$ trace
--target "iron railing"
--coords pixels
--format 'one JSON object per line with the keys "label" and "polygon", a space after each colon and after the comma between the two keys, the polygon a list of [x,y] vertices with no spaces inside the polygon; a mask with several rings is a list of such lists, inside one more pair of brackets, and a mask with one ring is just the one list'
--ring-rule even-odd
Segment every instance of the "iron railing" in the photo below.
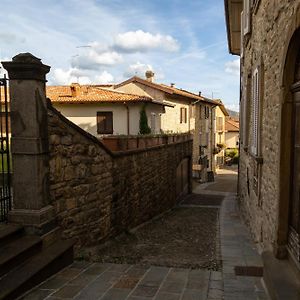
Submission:
{"label": "iron railing", "polygon": [[7,221],[8,212],[11,210],[12,206],[11,175],[11,166],[10,143],[10,117],[9,112],[8,89],[8,80],[4,75],[4,78],[0,78],[0,222],[4,222]]}

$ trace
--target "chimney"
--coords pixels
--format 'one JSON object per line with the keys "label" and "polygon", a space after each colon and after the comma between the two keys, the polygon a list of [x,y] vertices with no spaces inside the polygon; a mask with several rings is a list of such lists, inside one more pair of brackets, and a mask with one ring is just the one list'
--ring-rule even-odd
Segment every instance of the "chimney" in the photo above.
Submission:
{"label": "chimney", "polygon": [[72,83],[70,87],[71,89],[71,96],[75,98],[79,93],[80,91],[80,85],[77,83]]}
{"label": "chimney", "polygon": [[149,70],[147,70],[145,74],[146,78],[147,81],[152,82],[154,81],[154,75],[153,71]]}
{"label": "chimney", "polygon": [[172,88],[175,87],[175,83],[170,83],[170,85]]}
{"label": "chimney", "polygon": [[202,92],[200,90],[199,92],[199,96],[201,96]]}

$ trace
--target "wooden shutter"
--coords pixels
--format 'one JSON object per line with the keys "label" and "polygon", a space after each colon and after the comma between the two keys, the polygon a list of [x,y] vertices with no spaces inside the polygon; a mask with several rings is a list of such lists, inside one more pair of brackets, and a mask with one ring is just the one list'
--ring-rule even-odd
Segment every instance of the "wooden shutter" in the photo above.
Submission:
{"label": "wooden shutter", "polygon": [[251,151],[256,157],[259,153],[258,154],[259,148],[259,122],[260,116],[259,118],[260,92],[260,79],[259,72],[258,68],[256,68],[253,74],[252,102],[252,138]]}
{"label": "wooden shutter", "polygon": [[113,113],[111,112],[97,112],[97,133],[100,134],[112,134],[113,132]]}
{"label": "wooden shutter", "polygon": [[240,39],[241,37],[240,46],[240,57],[243,58],[244,56],[244,47],[243,43],[244,39],[244,24],[243,26],[244,18],[244,13],[242,10],[241,15],[241,35]]}
{"label": "wooden shutter", "polygon": [[181,107],[180,110],[180,123],[187,123],[187,108]]}
{"label": "wooden shutter", "polygon": [[250,33],[251,14],[250,5],[250,0],[244,0],[243,17],[243,34],[245,35],[249,33]]}

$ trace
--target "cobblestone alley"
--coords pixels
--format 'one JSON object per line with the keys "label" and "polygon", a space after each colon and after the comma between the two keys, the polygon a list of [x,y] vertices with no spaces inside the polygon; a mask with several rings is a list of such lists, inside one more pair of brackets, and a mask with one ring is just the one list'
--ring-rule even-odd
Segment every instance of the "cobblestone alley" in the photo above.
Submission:
{"label": "cobblestone alley", "polygon": [[82,299],[141,300],[152,299],[173,300],[177,299],[188,300],[198,299],[203,300],[267,299],[261,280],[262,272],[262,263],[259,256],[250,241],[245,227],[240,221],[236,208],[236,195],[237,173],[234,168],[219,170],[214,182],[203,184],[194,183],[194,193],[190,195],[176,208],[127,233],[122,235],[100,247],[89,249],[83,254],[89,261],[77,261],[43,283],[23,297],[22,299]]}

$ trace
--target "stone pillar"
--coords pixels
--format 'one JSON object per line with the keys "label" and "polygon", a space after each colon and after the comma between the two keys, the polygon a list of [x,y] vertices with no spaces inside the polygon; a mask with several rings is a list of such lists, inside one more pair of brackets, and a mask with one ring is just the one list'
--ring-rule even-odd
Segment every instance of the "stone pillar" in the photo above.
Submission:
{"label": "stone pillar", "polygon": [[24,225],[27,232],[41,235],[52,229],[55,225],[55,219],[53,207],[49,205],[49,163],[47,110],[45,86],[46,81],[45,76],[49,72],[50,67],[42,63],[41,60],[28,53],[21,53],[13,58],[11,62],[2,62],[3,66],[8,72],[10,83],[9,87],[10,95],[11,125],[11,146],[13,170],[13,209],[9,214],[9,222],[18,223]]}

